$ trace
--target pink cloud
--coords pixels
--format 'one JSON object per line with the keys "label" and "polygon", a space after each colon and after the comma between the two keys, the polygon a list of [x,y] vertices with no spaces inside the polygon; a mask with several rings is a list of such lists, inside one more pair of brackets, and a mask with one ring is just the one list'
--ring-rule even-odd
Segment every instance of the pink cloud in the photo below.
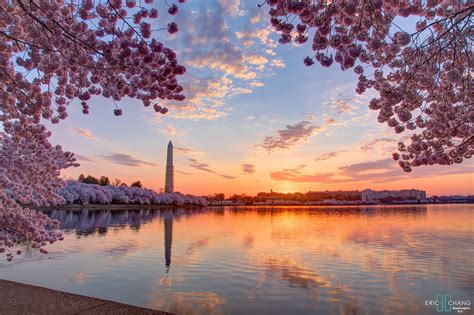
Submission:
{"label": "pink cloud", "polygon": [[92,140],[96,140],[97,138],[93,135],[91,131],[85,129],[79,128],[74,128],[77,133],[84,137]]}

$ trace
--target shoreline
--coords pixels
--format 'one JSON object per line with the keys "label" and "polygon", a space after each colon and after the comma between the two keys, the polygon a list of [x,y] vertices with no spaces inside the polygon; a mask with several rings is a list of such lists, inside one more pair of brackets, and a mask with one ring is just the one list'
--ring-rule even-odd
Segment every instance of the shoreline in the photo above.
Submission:
{"label": "shoreline", "polygon": [[218,205],[209,205],[206,207],[238,206],[262,207],[273,206],[299,206],[304,207],[333,206],[337,207],[344,206],[403,206],[434,205],[438,205],[447,204],[451,205],[456,204],[474,204],[471,202],[458,202],[436,203],[418,203],[414,202],[412,203],[355,203],[335,204],[331,203],[311,204],[304,204],[292,203],[284,204],[286,203],[264,204],[240,204]]}
{"label": "shoreline", "polygon": [[245,204],[209,205],[205,206],[197,205],[157,205],[121,204],[87,204],[89,205],[74,204],[46,207],[39,207],[34,209],[46,213],[54,211],[62,211],[60,210],[75,212],[81,212],[87,210],[98,211],[102,210],[119,211],[124,211],[129,210],[133,211],[148,210],[163,210],[186,209],[201,209],[207,207],[215,208],[220,207],[303,207],[354,207],[361,206],[366,207],[401,206],[419,206],[449,204],[473,204],[471,203],[402,203],[382,204],[366,203],[362,204],[358,203],[349,203],[345,204]]}
{"label": "shoreline", "polygon": [[0,314],[140,314],[167,315],[171,313],[145,308],[97,298],[51,289],[23,283],[0,279],[0,295],[2,298],[0,305]]}
{"label": "shoreline", "polygon": [[70,204],[66,205],[55,206],[45,207],[39,207],[34,209],[46,213],[56,210],[64,210],[68,211],[77,212],[85,210],[107,210],[116,211],[133,210],[137,211],[142,210],[170,210],[179,208],[192,209],[200,209],[206,206],[194,205],[176,205],[172,204],[168,205],[150,205],[142,204],[144,205],[134,204],[90,204],[86,205],[78,204]]}

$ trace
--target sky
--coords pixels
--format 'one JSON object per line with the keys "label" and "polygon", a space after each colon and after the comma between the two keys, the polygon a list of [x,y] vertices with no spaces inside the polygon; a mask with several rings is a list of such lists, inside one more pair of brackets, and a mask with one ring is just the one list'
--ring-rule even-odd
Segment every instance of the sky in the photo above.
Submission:
{"label": "sky", "polygon": [[[377,113],[368,109],[368,103],[375,94],[369,91],[362,95],[355,94],[357,77],[352,71],[343,71],[336,65],[328,69],[317,65],[305,67],[302,60],[312,52],[309,44],[298,47],[292,44],[279,45],[277,35],[269,25],[268,7],[257,8],[255,0],[219,0],[197,1],[188,0],[173,19],[178,23],[179,32],[171,37],[164,31],[154,33],[164,44],[177,52],[179,62],[187,67],[187,73],[178,78],[185,89],[186,99],[182,102],[157,104],[170,108],[167,115],[156,114],[151,107],[145,107],[137,100],[123,99],[118,106],[123,109],[123,116],[113,116],[114,104],[110,99],[96,97],[90,103],[90,115],[82,115],[79,100],[69,106],[69,117],[59,124],[50,126],[53,133],[51,141],[76,154],[80,167],[67,169],[61,173],[64,178],[76,178],[80,174],[117,178],[128,184],[139,179],[145,186],[158,191],[164,187],[167,142],[172,140],[175,150],[175,189],[180,192],[203,195],[223,192],[227,195],[240,194],[252,195],[262,191],[299,192],[328,190],[397,189],[425,189],[429,195],[474,194],[473,161],[469,160],[460,165],[419,167],[405,174],[391,157],[399,141],[407,139],[407,135],[397,135],[389,128],[377,122]],[[155,23],[162,27],[170,21],[162,2],[156,4],[161,16]]]}

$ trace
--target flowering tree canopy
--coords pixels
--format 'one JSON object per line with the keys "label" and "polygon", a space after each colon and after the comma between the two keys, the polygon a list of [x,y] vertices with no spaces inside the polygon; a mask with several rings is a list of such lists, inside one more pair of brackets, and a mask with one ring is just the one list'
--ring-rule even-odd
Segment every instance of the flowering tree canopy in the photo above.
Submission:
{"label": "flowering tree canopy", "polygon": [[[60,238],[60,234],[52,230],[59,224],[34,210],[24,209],[19,205],[46,205],[59,203],[63,198],[55,192],[63,185],[59,177],[61,169],[78,165],[72,153],[63,151],[61,146],[52,146],[48,139],[51,134],[41,123],[42,118],[54,124],[67,117],[67,107],[74,100],[80,101],[84,115],[90,112],[88,102],[93,96],[104,96],[116,103],[126,96],[140,100],[147,107],[154,99],[183,100],[182,88],[176,78],[187,70],[178,63],[175,52],[150,36],[153,32],[151,21],[158,17],[158,11],[150,6],[153,0],[138,3],[134,0],[108,0],[98,1],[84,0],[67,2],[60,0],[0,0],[0,120],[4,126],[0,136],[0,253],[19,243],[29,243],[45,252],[43,246]],[[163,29],[172,34],[178,31],[177,23],[171,22]],[[167,113],[167,108],[154,103],[154,110],[162,114]],[[178,6],[172,3],[167,12],[172,15],[177,14]],[[113,113],[119,117],[123,111],[116,105]],[[7,258],[11,260],[13,254],[9,252]]]}
{"label": "flowering tree canopy", "polygon": [[69,204],[123,204],[172,205],[195,205],[204,206],[208,204],[205,198],[191,195],[184,195],[180,193],[158,193],[149,189],[138,187],[132,187],[107,185],[87,184],[73,180],[69,180],[56,192],[64,199],[60,201]]}
{"label": "flowering tree canopy", "polygon": [[[281,33],[280,43],[305,44],[311,36],[311,43],[314,54],[304,59],[304,64],[309,66],[317,62],[328,68],[335,62],[339,64],[342,70],[352,69],[359,76],[356,92],[360,94],[373,87],[379,94],[370,101],[369,107],[379,112],[378,121],[394,128],[395,132],[413,131],[410,144],[399,143],[399,153],[394,153],[393,157],[405,171],[410,172],[413,166],[460,163],[474,154],[474,128],[473,73],[474,57],[472,49],[474,32],[472,21],[474,4],[471,0],[265,0],[270,7],[271,25]],[[413,24],[412,30],[400,28],[401,23],[405,25]],[[416,128],[422,132],[416,133]],[[371,71],[366,73],[369,66]]]}

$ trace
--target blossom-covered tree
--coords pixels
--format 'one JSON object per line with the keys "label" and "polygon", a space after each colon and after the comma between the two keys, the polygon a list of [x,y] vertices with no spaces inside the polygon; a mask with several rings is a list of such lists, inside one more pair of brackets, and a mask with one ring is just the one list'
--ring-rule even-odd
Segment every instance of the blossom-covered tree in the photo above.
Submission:
{"label": "blossom-covered tree", "polygon": [[[8,252],[7,257],[10,261],[13,255],[8,249],[18,243],[29,243],[45,252],[44,246],[61,238],[60,233],[53,231],[59,223],[21,205],[44,205],[60,203],[63,199],[56,192],[62,185],[59,175],[61,169],[78,165],[72,153],[63,151],[60,146],[53,146],[47,139],[52,135],[40,122],[48,119],[53,125],[66,118],[68,106],[74,101],[81,104],[83,114],[89,114],[89,102],[94,95],[109,98],[115,104],[114,115],[119,116],[123,114],[117,103],[124,97],[138,99],[147,107],[156,99],[181,101],[185,98],[176,78],[187,70],[178,63],[175,52],[153,37],[152,21],[158,18],[158,10],[151,5],[153,0],[136,1],[132,0],[83,0],[66,2],[62,0],[0,0],[0,120],[4,128],[0,135],[0,252]],[[163,29],[172,34],[178,30],[177,23],[171,22]],[[154,103],[154,110],[164,115],[167,111],[166,107]],[[172,3],[167,12],[172,15],[177,14],[178,6]]]}
{"label": "blossom-covered tree", "polygon": [[400,153],[394,153],[393,157],[405,171],[409,172],[413,167],[424,165],[461,163],[464,159],[470,158],[474,152],[474,107],[473,74],[474,56],[472,51],[474,31],[473,23],[474,4],[471,0],[265,0],[270,8],[271,24],[281,35],[279,42],[283,44],[291,42],[304,45],[309,39],[314,53],[303,60],[308,67],[318,61],[323,67],[329,67],[335,62],[344,70],[352,69],[359,76],[356,92],[360,94],[371,88],[379,94],[370,101],[369,108],[379,112],[378,121],[394,128],[396,133],[411,132],[411,143],[407,145],[400,141],[398,149]]}
{"label": "blossom-covered tree", "polygon": [[74,180],[67,180],[65,185],[57,190],[57,194],[62,198],[60,202],[64,201],[68,204],[131,204],[143,204],[166,205],[174,204],[175,205],[196,205],[203,206],[208,204],[205,198],[191,195],[184,195],[180,193],[158,193],[152,190],[135,186],[128,187],[124,186],[103,185],[82,183]]}

